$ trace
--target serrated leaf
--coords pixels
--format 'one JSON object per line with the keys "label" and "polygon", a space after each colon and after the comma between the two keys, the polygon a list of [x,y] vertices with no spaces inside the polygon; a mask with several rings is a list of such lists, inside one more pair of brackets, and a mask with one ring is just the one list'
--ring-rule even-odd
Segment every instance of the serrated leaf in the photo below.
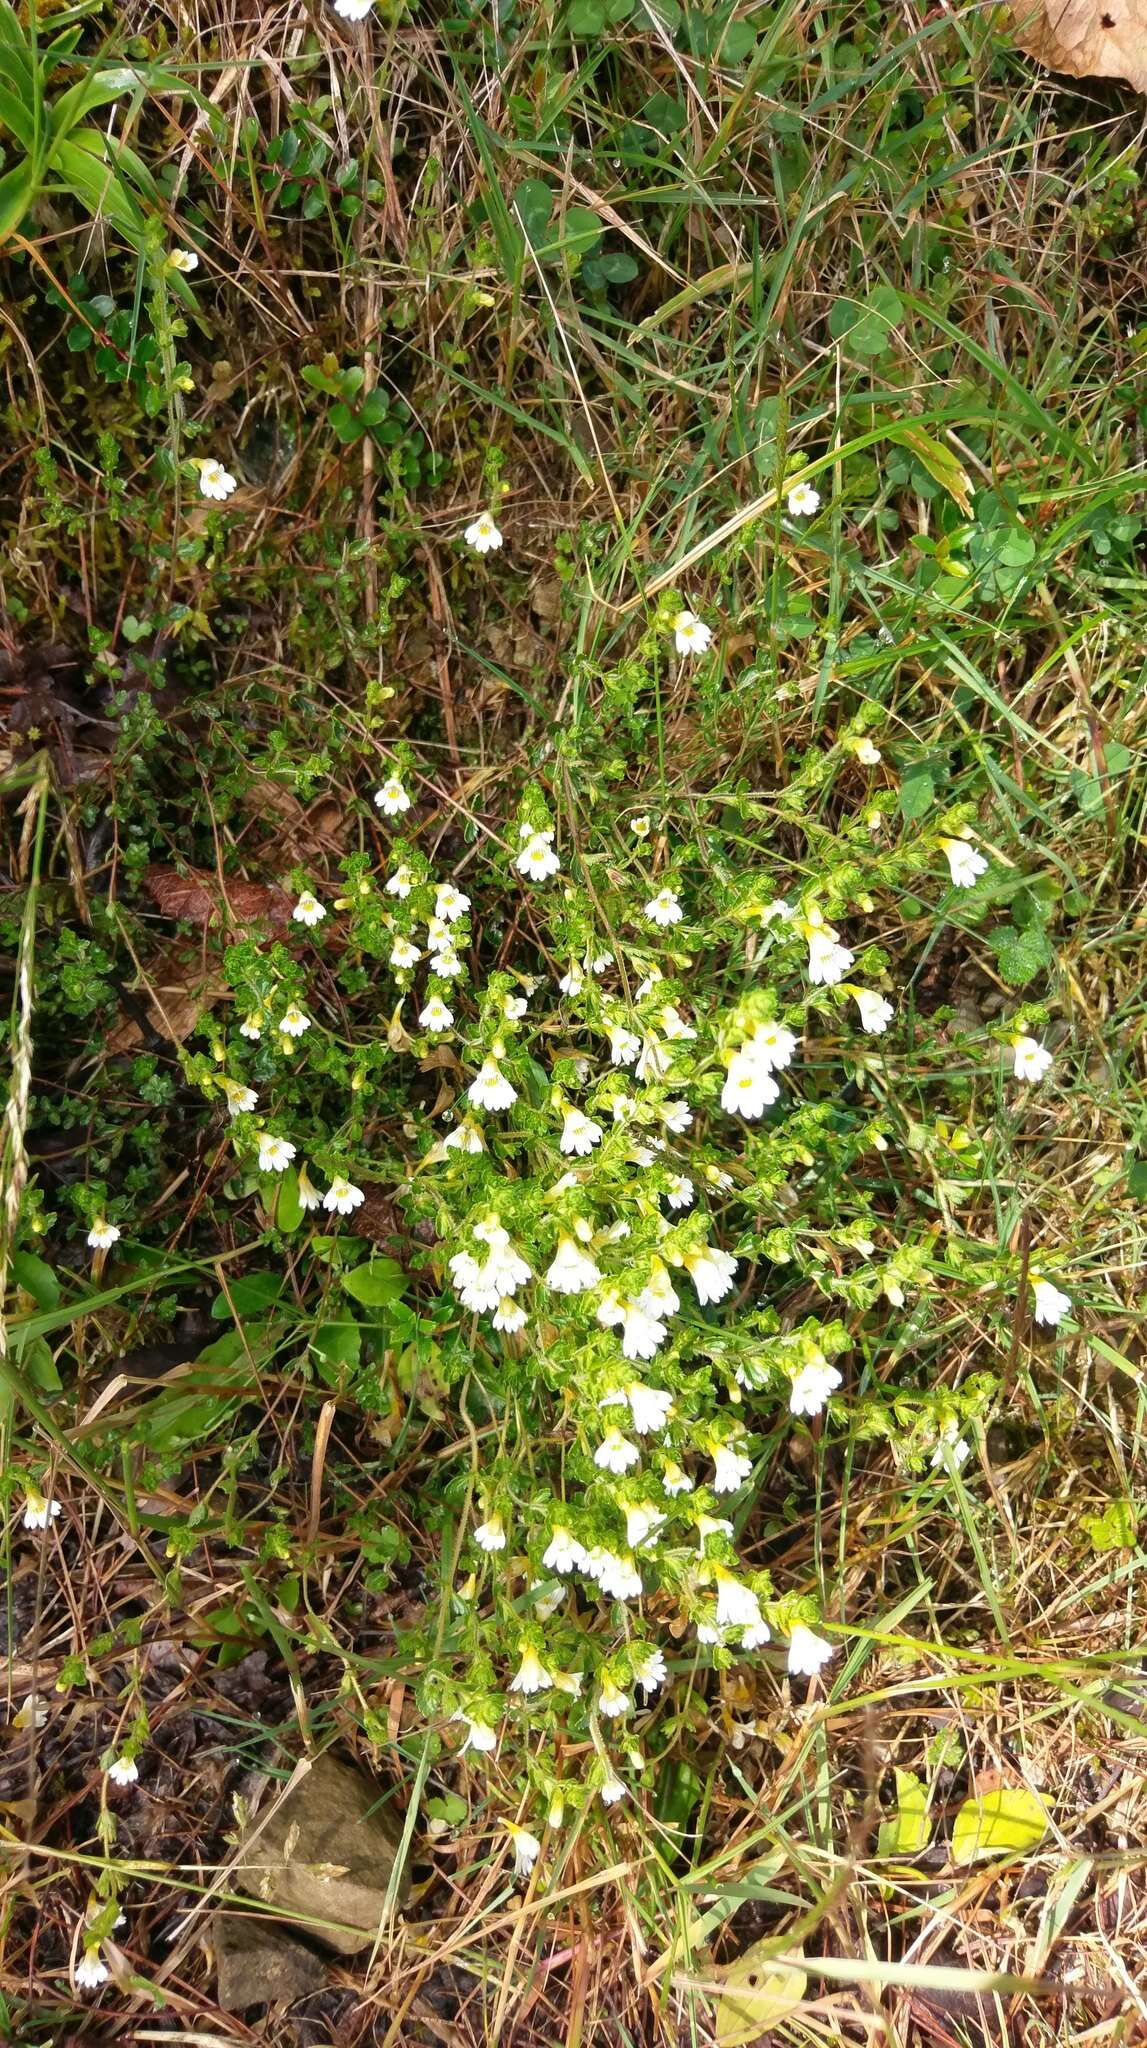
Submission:
{"label": "serrated leaf", "polygon": [[996,956],[1001,976],[1011,986],[1023,986],[1051,963],[1052,953],[1043,927],[1036,922],[1021,931],[1014,926],[999,927],[989,935],[989,942]]}
{"label": "serrated leaf", "polygon": [[952,1861],[962,1867],[984,1858],[1025,1854],[1039,1845],[1049,1827],[1049,1816],[1043,1801],[1032,1791],[1022,1787],[1001,1789],[965,1800],[956,1816],[952,1837]]}
{"label": "serrated leaf", "polygon": [[1132,1502],[1124,1498],[1110,1501],[1100,1515],[1085,1517],[1082,1526],[1089,1536],[1094,1550],[1099,1553],[1136,1548],[1138,1532],[1138,1519],[1137,1512]]}
{"label": "serrated leaf", "polygon": [[728,1968],[724,1976],[724,1987],[716,2012],[714,2028],[718,2048],[744,2048],[789,2017],[803,1999],[807,1986],[807,1975],[799,1969],[779,1969],[771,1959],[776,1943],[774,1936],[758,1942]]}

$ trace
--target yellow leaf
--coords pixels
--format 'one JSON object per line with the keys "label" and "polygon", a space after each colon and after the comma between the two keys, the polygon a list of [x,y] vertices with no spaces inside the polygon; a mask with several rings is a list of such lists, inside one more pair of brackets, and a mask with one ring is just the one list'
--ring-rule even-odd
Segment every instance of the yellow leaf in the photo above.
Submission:
{"label": "yellow leaf", "polygon": [[951,451],[922,428],[910,423],[899,423],[888,432],[888,438],[897,444],[908,448],[928,474],[948,493],[967,516],[971,514],[972,479]]}
{"label": "yellow leaf", "polygon": [[1047,1809],[1036,1794],[1024,1788],[1005,1788],[968,1799],[961,1807],[954,1822],[952,1841],[952,1860],[963,1867],[981,1858],[1022,1854],[1038,1846],[1047,1831],[1049,1820]]}
{"label": "yellow leaf", "polygon": [[716,2011],[715,2036],[719,2048],[743,2048],[789,2016],[805,1995],[807,1980],[804,1971],[778,1967],[768,1952],[776,1947],[775,1936],[751,1946],[725,1973],[723,1992]]}
{"label": "yellow leaf", "polygon": [[895,1816],[881,1823],[878,1838],[878,1852],[881,1856],[890,1855],[912,1856],[927,1847],[931,1830],[927,1809],[928,1799],[926,1787],[913,1773],[897,1769],[895,1773],[897,1800],[897,1810]]}

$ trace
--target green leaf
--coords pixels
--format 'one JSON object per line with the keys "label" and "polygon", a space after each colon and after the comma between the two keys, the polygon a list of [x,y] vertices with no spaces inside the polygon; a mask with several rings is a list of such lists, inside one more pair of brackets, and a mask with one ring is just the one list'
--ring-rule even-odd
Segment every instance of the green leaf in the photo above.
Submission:
{"label": "green leaf", "polygon": [[285,1285],[283,1274],[269,1271],[257,1271],[231,1281],[228,1294],[220,1294],[213,1303],[210,1312],[213,1319],[228,1320],[234,1312],[235,1317],[260,1316],[280,1299]]}
{"label": "green leaf", "polygon": [[1123,1549],[1133,1550],[1137,1545],[1138,1525],[1137,1512],[1132,1502],[1124,1498],[1109,1502],[1100,1516],[1084,1517],[1082,1526],[1089,1536],[1094,1550],[1100,1553]]}
{"label": "green leaf", "polygon": [[685,1833],[704,1790],[702,1779],[689,1763],[681,1759],[672,1759],[659,1768],[654,1798],[654,1812],[657,1819],[668,1832],[678,1835]]}
{"label": "green leaf", "polygon": [[573,0],[566,18],[566,25],[572,35],[579,37],[597,37],[603,32],[606,20],[605,0]]}
{"label": "green leaf", "polygon": [[1022,986],[1029,982],[1042,970],[1050,965],[1053,957],[1051,948],[1042,924],[1034,923],[1022,931],[1011,925],[993,930],[989,935],[989,943],[996,956],[1001,977],[1011,986]]}
{"label": "green leaf", "polygon": [[602,238],[603,230],[597,215],[587,207],[575,205],[568,208],[558,224],[557,233],[535,248],[538,262],[552,261],[561,256],[574,265],[595,248]]}
{"label": "green leaf", "polygon": [[955,1817],[952,1839],[952,1860],[961,1867],[983,1858],[1025,1854],[1039,1845],[1048,1829],[1049,1817],[1043,1801],[1033,1792],[1025,1788],[1005,1788],[966,1800]]}
{"label": "green leaf", "polygon": [[798,1969],[781,1969],[773,1964],[771,1952],[776,1946],[775,1937],[766,1937],[746,1951],[724,1974],[724,1988],[715,2016],[715,2037],[719,2048],[743,2048],[781,2024],[803,2000],[807,1986],[807,1975]]}
{"label": "green leaf", "polygon": [[890,430],[888,436],[890,440],[909,449],[930,477],[946,491],[968,517],[971,512],[972,481],[968,473],[948,448],[914,423],[904,423]]}
{"label": "green leaf", "polygon": [[539,179],[526,179],[514,191],[512,208],[528,241],[536,250],[544,239],[552,211],[553,196],[549,186]]}
{"label": "green leaf", "polygon": [[393,1260],[383,1257],[378,1257],[342,1275],[342,1283],[346,1291],[356,1300],[368,1307],[381,1307],[400,1298],[405,1288],[405,1276],[401,1267]]}
{"label": "green leaf", "polygon": [[925,816],[935,801],[935,785],[930,767],[925,763],[915,763],[905,769],[900,781],[899,798],[901,813],[906,821],[911,822]]}
{"label": "green leaf", "polygon": [[311,1335],[310,1346],[322,1361],[333,1368],[352,1368],[358,1366],[361,1349],[361,1327],[357,1322],[346,1320],[325,1323],[318,1326]]}
{"label": "green leaf", "polygon": [[35,1388],[44,1393],[53,1394],[62,1391],[62,1382],[49,1345],[43,1337],[34,1337],[20,1350],[18,1363],[22,1371]]}
{"label": "green leaf", "polygon": [[914,1774],[897,1768],[895,1772],[897,1807],[895,1816],[881,1822],[878,1834],[878,1855],[888,1855],[911,1856],[917,1854],[927,1846],[931,1835],[927,1788]]}
{"label": "green leaf", "polygon": [[40,162],[29,158],[5,172],[0,178],[0,245],[19,227],[37,195],[41,180]]}
{"label": "green leaf", "polygon": [[18,1250],[12,1254],[10,1265],[12,1274],[16,1282],[36,1303],[41,1310],[52,1310],[59,1306],[60,1298],[60,1284],[52,1268],[40,1256],[25,1250]]}
{"label": "green leaf", "polygon": [[279,1183],[273,1197],[272,1213],[276,1227],[284,1232],[292,1232],[299,1227],[305,1213],[299,1197],[298,1175],[292,1168],[279,1177]]}
{"label": "green leaf", "polygon": [[845,297],[836,300],[829,315],[829,332],[835,340],[847,341],[851,353],[864,357],[877,357],[889,347],[892,330],[903,322],[904,303],[890,286],[878,286],[861,301]]}

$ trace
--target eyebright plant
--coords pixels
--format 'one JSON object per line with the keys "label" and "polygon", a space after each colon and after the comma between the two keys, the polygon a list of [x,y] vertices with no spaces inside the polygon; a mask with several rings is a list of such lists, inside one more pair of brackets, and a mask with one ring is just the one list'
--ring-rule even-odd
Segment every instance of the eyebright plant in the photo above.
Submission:
{"label": "eyebright plant", "polygon": [[[808,1588],[776,1584],[738,1544],[763,1465],[784,1433],[840,1405],[851,1318],[918,1294],[929,1242],[896,1243],[874,1193],[897,1116],[894,1035],[897,1002],[874,930],[877,892],[914,886],[931,870],[936,891],[971,886],[990,868],[963,810],[892,846],[879,799],[831,827],[805,821],[803,857],[745,867],[743,835],[675,847],[671,822],[640,809],[601,852],[579,844],[540,788],[527,789],[506,840],[497,890],[519,900],[530,951],[478,979],[473,878],[433,873],[417,843],[416,765],[405,752],[388,766],[376,803],[394,837],[384,873],[354,855],[329,913],[301,874],[294,877],[301,949],[338,940],[339,973],[361,988],[364,971],[393,980],[389,1027],[351,1050],[327,1031],[298,957],[282,944],[234,948],[235,1034],[187,1069],[222,1104],[246,1174],[291,1181],[318,1228],[353,1214],[381,1172],[353,1141],[361,1116],[330,1117],[332,1095],[354,1103],[382,1062],[421,1054],[445,1080],[433,1109],[406,1119],[410,1155],[399,1195],[428,1252],[443,1370],[473,1435],[474,1459],[445,1489],[461,1548],[449,1628],[408,1642],[426,1717],[460,1732],[459,1752],[500,1765],[520,1801],[511,1829],[519,1870],[533,1866],[538,1821],[634,1796],[643,1778],[650,1707],[697,1666],[781,1653],[793,1675],[816,1676],[837,1650]],[[980,1392],[919,1394],[895,1427],[904,1462],[951,1484]],[[1054,1322],[1071,1304],[1043,1274],[1032,1279],[1035,1320]]]}

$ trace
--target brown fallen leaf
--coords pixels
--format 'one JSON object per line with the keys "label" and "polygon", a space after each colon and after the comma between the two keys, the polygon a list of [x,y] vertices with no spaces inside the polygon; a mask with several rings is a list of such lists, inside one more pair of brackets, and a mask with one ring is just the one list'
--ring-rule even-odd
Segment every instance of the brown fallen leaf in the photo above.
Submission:
{"label": "brown fallen leaf", "polygon": [[1012,0],[1011,13],[1014,37],[1019,48],[1047,68],[1075,77],[1120,78],[1141,91],[1147,91],[1147,0],[1035,0]]}
{"label": "brown fallen leaf", "polygon": [[290,929],[292,904],[286,893],[274,885],[220,877],[215,874],[191,870],[181,874],[174,869],[152,865],[144,871],[143,882],[161,912],[168,917],[189,920],[204,927],[230,926],[245,931],[263,923],[283,933]]}
{"label": "brown fallen leaf", "polygon": [[[184,1042],[204,1014],[228,993],[226,984],[217,977],[216,963],[205,962],[199,949],[179,940],[172,941],[153,958],[142,973],[136,1001],[153,1033],[176,1044]],[[146,1040],[144,1019],[126,1007],[107,1039],[107,1052],[116,1055],[133,1050]]]}

